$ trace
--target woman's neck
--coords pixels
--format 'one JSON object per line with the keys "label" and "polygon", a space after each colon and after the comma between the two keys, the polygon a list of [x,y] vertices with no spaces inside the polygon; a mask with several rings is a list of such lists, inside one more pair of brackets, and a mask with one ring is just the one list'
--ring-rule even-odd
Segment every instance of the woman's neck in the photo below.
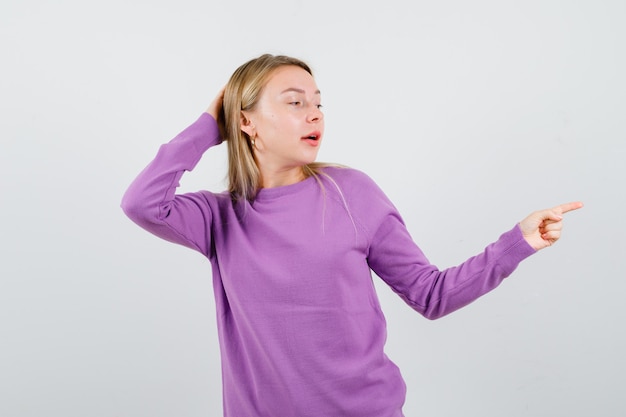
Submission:
{"label": "woman's neck", "polygon": [[293,168],[273,171],[271,170],[265,170],[261,169],[261,184],[262,188],[272,188],[294,184],[307,178],[302,167],[295,167]]}

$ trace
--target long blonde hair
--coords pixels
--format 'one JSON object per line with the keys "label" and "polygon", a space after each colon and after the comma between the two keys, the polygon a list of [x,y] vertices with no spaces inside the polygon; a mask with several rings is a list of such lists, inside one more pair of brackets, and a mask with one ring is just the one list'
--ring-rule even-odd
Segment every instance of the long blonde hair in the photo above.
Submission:
{"label": "long blonde hair", "polygon": [[[264,54],[241,65],[232,75],[225,87],[223,102],[223,109],[218,118],[222,136],[228,145],[228,188],[233,200],[245,200],[252,201],[261,187],[261,178],[260,171],[255,160],[251,142],[249,136],[241,130],[241,112],[253,110],[260,98],[262,90],[274,70],[283,66],[298,66],[312,75],[312,70],[306,63],[298,59],[282,55],[276,55]],[[312,163],[302,167],[305,177],[317,176],[321,167],[326,164]]]}

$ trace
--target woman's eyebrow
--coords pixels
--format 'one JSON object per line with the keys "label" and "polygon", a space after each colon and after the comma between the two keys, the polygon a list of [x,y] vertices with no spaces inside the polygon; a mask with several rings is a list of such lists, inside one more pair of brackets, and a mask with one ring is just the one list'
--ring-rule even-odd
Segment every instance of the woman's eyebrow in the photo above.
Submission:
{"label": "woman's eyebrow", "polygon": [[[283,94],[289,92],[297,92],[295,93],[305,94],[306,92],[305,90],[298,88],[292,87],[284,90],[280,93]],[[321,94],[320,90],[317,90],[313,93],[316,94]]]}

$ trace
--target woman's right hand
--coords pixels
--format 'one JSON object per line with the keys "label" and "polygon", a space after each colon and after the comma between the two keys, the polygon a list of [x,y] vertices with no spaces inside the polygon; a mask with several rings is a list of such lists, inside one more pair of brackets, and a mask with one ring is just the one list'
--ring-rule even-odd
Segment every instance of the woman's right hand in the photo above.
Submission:
{"label": "woman's right hand", "polygon": [[224,99],[225,85],[218,93],[209,106],[206,111],[206,113],[210,114],[217,122],[220,129],[221,134],[224,139],[223,124],[224,115],[223,110],[223,97]]}
{"label": "woman's right hand", "polygon": [[223,87],[211,103],[207,109],[206,112],[210,114],[216,120],[218,120],[218,118],[223,110],[222,110],[225,87]]}

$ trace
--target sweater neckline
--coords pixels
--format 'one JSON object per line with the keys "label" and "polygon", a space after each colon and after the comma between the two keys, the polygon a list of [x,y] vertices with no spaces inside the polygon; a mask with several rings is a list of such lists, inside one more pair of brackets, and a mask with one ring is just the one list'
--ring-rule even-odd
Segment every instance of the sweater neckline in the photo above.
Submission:
{"label": "sweater neckline", "polygon": [[255,201],[265,201],[281,197],[295,194],[305,189],[311,185],[316,179],[312,176],[296,183],[283,186],[268,188],[263,188],[259,189],[255,197]]}

